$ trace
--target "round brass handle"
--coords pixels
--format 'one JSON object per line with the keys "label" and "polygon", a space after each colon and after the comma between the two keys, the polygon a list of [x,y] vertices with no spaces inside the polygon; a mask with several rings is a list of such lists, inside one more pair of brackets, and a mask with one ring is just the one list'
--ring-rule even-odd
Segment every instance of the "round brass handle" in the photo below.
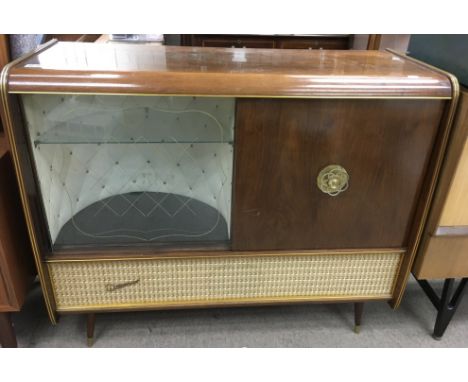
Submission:
{"label": "round brass handle", "polygon": [[331,196],[336,196],[348,189],[349,183],[349,175],[346,170],[342,167],[338,165],[328,165],[319,172],[317,179],[317,185],[320,190],[325,193]]}

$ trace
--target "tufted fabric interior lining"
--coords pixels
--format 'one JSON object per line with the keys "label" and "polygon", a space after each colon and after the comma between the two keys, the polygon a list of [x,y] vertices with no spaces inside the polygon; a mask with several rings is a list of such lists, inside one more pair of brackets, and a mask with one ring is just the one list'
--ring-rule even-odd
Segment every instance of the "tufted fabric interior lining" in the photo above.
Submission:
{"label": "tufted fabric interior lining", "polygon": [[[112,199],[117,198],[122,202],[122,194],[139,193],[148,199],[154,192],[181,196],[178,208],[165,215],[178,219],[179,212],[190,212],[190,200],[196,200],[216,209],[227,224],[227,236],[230,228],[234,117],[235,101],[231,98],[208,98],[186,97],[71,95],[52,95],[34,94],[22,96],[27,125],[29,132],[51,239],[54,244],[62,227],[79,212],[94,203],[100,203],[100,209],[106,209],[122,218],[122,214],[135,211],[136,203],[129,202],[119,211],[112,211]],[[154,199],[152,207],[154,212],[163,210],[165,206]],[[139,235],[142,241],[158,240],[158,235],[151,236]],[[70,236],[68,245],[76,244]],[[150,213],[151,207],[143,213]],[[199,226],[195,231],[200,234]]]}

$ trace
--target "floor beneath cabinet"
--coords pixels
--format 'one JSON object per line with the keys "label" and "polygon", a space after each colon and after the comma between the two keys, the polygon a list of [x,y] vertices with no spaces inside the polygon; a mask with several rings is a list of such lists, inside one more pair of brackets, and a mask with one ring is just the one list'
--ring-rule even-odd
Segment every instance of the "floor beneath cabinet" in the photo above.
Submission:
{"label": "floor beneath cabinet", "polygon": [[[353,304],[318,304],[287,306],[176,311],[136,312],[113,314],[101,314],[97,316],[94,347],[466,347],[468,335],[468,297],[465,297],[441,341],[432,340],[431,335],[437,313],[413,278],[400,308],[393,313],[385,302],[366,303],[361,333],[357,336],[353,331]],[[85,328],[85,315],[72,315],[62,316],[58,325],[54,327],[48,321],[39,286],[30,295],[22,312],[13,315],[19,347],[86,347]]]}

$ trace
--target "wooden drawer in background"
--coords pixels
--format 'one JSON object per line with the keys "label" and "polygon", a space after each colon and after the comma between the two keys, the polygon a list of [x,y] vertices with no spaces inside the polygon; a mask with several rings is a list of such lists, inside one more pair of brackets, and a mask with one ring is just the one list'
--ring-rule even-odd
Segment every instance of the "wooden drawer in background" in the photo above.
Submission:
{"label": "wooden drawer in background", "polygon": [[211,35],[182,35],[182,45],[191,46],[216,47],[233,48],[267,48],[290,49],[332,49],[336,50],[349,49],[350,45],[350,35],[324,35],[308,36],[292,35],[288,36],[276,35]]}
{"label": "wooden drawer in background", "polygon": [[282,38],[277,41],[276,48],[285,49],[321,49],[340,50],[349,49],[349,42],[348,38],[336,37],[338,38],[330,37],[322,38],[316,37],[318,38]]}
{"label": "wooden drawer in background", "polygon": [[248,38],[238,39],[206,38],[208,39],[203,39],[199,45],[205,47],[215,47],[238,48],[275,48],[275,42],[264,39],[250,39]]}

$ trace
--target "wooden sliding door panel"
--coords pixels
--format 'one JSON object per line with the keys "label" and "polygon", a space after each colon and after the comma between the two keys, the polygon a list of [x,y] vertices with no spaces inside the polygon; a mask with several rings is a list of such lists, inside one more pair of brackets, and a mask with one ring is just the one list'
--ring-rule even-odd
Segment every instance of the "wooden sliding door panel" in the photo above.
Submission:
{"label": "wooden sliding door panel", "polygon": [[[236,159],[232,242],[233,250],[300,249],[404,247],[424,175],[443,109],[443,100],[331,100],[239,99],[237,105],[236,128]],[[327,165],[340,165],[349,175],[348,189],[336,196],[329,196],[317,187],[317,176]]]}

